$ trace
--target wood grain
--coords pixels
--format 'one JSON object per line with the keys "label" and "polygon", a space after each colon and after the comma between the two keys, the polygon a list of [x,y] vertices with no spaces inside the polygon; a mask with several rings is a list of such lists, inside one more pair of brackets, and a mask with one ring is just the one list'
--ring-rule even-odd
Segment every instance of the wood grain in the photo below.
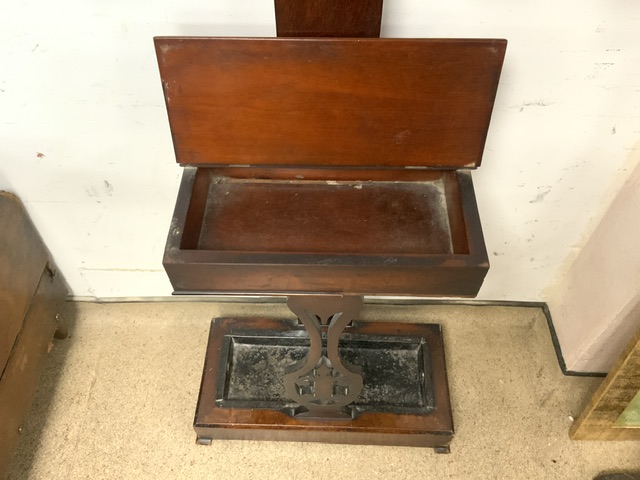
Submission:
{"label": "wood grain", "polygon": [[0,336],[0,375],[8,359],[22,325],[23,320],[39,282],[41,275],[47,263],[47,253],[43,246],[42,242],[19,199],[13,194],[6,192],[0,192]]}
{"label": "wood grain", "polygon": [[431,182],[300,182],[263,180],[250,182],[222,177],[211,183],[207,197],[205,215],[200,219],[202,226],[198,248],[204,250],[294,253],[387,255],[418,254],[453,254],[443,180]]}
{"label": "wood grain", "polygon": [[186,165],[229,165],[332,166],[474,168],[480,164],[506,46],[505,40],[343,39],[207,38],[158,37],[155,42],[177,161]]}
{"label": "wood grain", "polygon": [[640,390],[640,331],[638,331],[614,365],[609,373],[571,429],[569,434],[573,440],[640,440],[640,428],[617,426],[615,422]]}
{"label": "wood grain", "polygon": [[381,24],[382,10],[382,0],[275,0],[275,9],[277,37],[379,37]]}
{"label": "wood grain", "polygon": [[57,326],[56,314],[67,294],[65,283],[60,275],[51,276],[46,270],[42,274],[36,291],[23,323],[21,318],[21,330],[10,356],[0,382],[0,477],[8,469],[11,459],[19,441],[21,426],[28,414],[34,398],[42,367],[48,353],[50,344]]}
{"label": "wood grain", "polygon": [[[236,180],[216,176],[217,169],[186,169],[165,251],[164,265],[176,293],[220,293],[283,294],[317,292],[371,295],[474,296],[480,287],[489,266],[470,175],[466,172],[429,172],[420,178],[444,185],[445,193],[439,195],[437,205],[427,204],[432,198],[414,193],[426,189],[422,182],[399,182],[389,191],[389,182],[352,182],[352,188],[347,189],[337,181],[326,182],[293,180],[274,182],[279,188],[266,191],[270,186],[270,180]],[[357,197],[363,192],[369,200],[379,194],[382,200],[358,206]],[[316,219],[317,225],[305,225],[303,218]],[[396,230],[408,238],[391,238]],[[370,233],[369,221],[381,232]],[[408,209],[406,214],[396,215],[398,209]],[[432,217],[439,217],[438,229]],[[288,186],[284,193],[278,190],[284,185]]]}
{"label": "wood grain", "polygon": [[3,478],[19,440],[19,430],[28,413],[33,400],[40,372],[55,330],[60,326],[56,314],[66,296],[66,285],[62,276],[56,272],[48,257],[48,252],[19,199],[14,195],[7,192],[0,192],[0,478]]}

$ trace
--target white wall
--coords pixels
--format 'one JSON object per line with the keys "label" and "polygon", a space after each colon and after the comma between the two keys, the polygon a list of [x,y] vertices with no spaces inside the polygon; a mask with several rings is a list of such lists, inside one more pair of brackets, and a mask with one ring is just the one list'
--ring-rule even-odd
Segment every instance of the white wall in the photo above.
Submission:
{"label": "white wall", "polygon": [[586,243],[565,271],[549,289],[548,302],[567,368],[575,371],[608,372],[640,326],[640,255],[638,248],[640,241],[640,149],[635,152],[639,163]]}
{"label": "white wall", "polygon": [[[160,264],[180,174],[174,159],[152,43],[153,35],[275,35],[272,0],[147,1],[5,0],[0,4],[0,187],[20,194],[76,296],[122,297],[167,295],[172,291]],[[628,174],[630,153],[640,139],[640,4],[634,0],[606,1],[470,1],[425,2],[421,0],[386,0],[382,35],[409,37],[502,37],[510,41],[483,164],[474,176],[492,267],[479,297],[484,299],[539,300],[569,254],[580,248]]]}

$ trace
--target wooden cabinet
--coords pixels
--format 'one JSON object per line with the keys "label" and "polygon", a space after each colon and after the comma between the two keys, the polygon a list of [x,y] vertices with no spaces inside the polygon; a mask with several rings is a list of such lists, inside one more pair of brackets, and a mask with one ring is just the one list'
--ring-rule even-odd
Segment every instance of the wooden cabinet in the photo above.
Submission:
{"label": "wooden cabinet", "polygon": [[57,314],[67,294],[67,290],[64,280],[51,261],[44,245],[18,198],[8,192],[0,192],[0,412],[0,479],[4,476],[18,443],[21,425],[28,413],[35,394],[37,383],[55,331],[59,329],[60,336],[64,334]]}
{"label": "wooden cabinet", "polygon": [[154,39],[177,162],[186,167],[165,251],[164,265],[176,293],[287,295],[292,319],[215,319],[212,326],[194,427],[200,443],[210,443],[213,438],[265,439],[428,446],[447,452],[453,433],[442,338],[439,326],[356,321],[364,295],[476,296],[489,267],[470,172],[480,164],[506,46],[505,40],[338,38],[206,38],[162,37]]}

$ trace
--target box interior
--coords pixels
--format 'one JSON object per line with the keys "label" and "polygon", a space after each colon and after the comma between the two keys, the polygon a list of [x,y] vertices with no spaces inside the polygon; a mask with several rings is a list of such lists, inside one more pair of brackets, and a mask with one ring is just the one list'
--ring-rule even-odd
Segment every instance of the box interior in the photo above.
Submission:
{"label": "box interior", "polygon": [[446,255],[465,254],[469,252],[457,171],[431,171],[423,174],[420,181],[359,180],[347,177],[336,180],[327,180],[317,176],[309,179],[273,178],[238,178],[221,174],[216,169],[200,168],[196,174],[180,247],[184,250],[199,250],[250,253],[397,255]]}

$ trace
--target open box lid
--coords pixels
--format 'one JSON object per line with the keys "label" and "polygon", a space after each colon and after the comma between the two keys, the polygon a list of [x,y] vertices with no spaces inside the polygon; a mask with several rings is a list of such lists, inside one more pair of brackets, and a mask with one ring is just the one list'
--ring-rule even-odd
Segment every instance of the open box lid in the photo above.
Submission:
{"label": "open box lid", "polygon": [[184,165],[211,166],[215,165],[361,167],[427,167],[444,169],[475,168],[480,164],[506,47],[506,40],[446,39],[251,38],[157,37],[155,43],[177,161]]}

